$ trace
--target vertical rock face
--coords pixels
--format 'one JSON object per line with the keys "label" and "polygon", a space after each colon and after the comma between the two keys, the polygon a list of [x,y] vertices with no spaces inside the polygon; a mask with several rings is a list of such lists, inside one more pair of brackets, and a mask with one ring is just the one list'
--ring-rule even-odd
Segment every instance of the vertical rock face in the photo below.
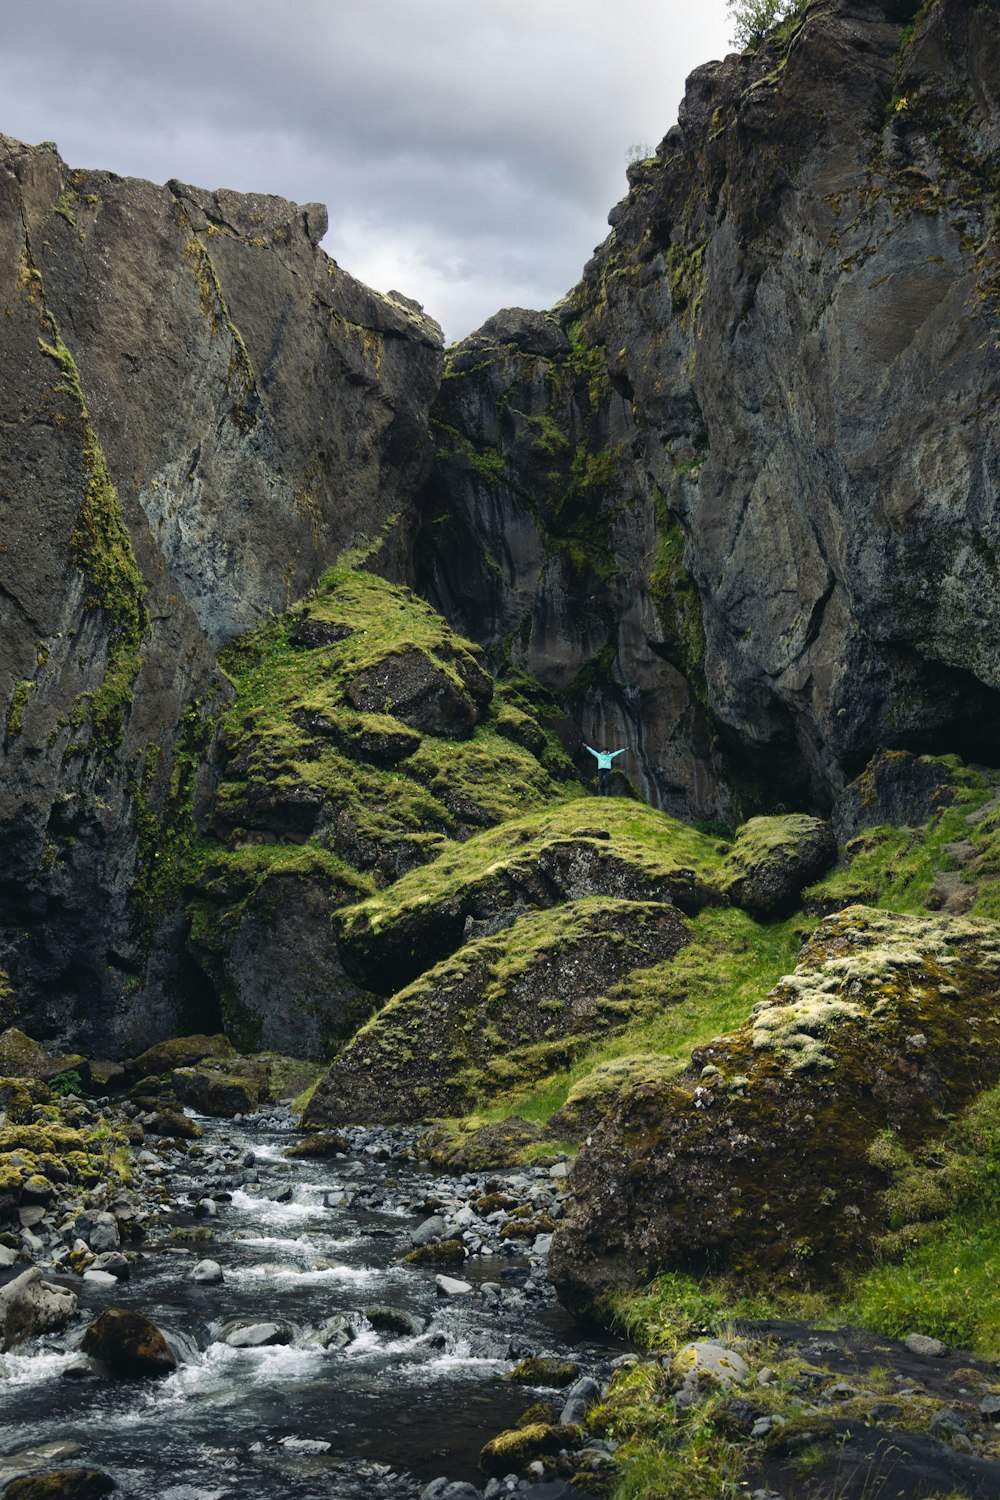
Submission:
{"label": "vertical rock face", "polygon": [[[705,66],[692,75],[678,121],[651,160],[630,168],[630,195],[611,213],[612,232],[569,297],[548,316],[518,314],[492,320],[452,355],[437,412],[439,456],[425,514],[424,576],[435,597],[477,638],[572,691],[586,733],[633,736],[646,794],[703,814],[725,808],[716,744],[724,746],[772,799],[825,802],[883,744],[987,753],[1000,725],[996,598],[998,544],[1000,255],[995,201],[1000,178],[999,15],[996,5],[946,0],[926,4],[835,0],[780,28],[756,53]],[[566,557],[585,490],[585,525],[599,529],[602,565],[574,572]],[[447,520],[466,538],[459,557],[441,559],[433,541]],[[553,631],[563,647],[551,665]]]}
{"label": "vertical rock face", "polygon": [[51,145],[30,148],[0,137],[0,303],[5,315],[0,404],[4,416],[0,538],[0,686],[6,709],[0,811],[6,858],[0,893],[0,948],[34,1035],[71,1031],[95,1046],[128,1050],[172,1027],[199,1023],[200,990],[172,956],[171,821],[193,800],[208,711],[227,691],[214,666],[216,647],[308,589],[346,543],[380,534],[395,513],[405,517],[430,460],[425,416],[439,377],[441,332],[407,298],[381,298],[354,281],[316,247],[327,225],[322,207],[68,170]]}

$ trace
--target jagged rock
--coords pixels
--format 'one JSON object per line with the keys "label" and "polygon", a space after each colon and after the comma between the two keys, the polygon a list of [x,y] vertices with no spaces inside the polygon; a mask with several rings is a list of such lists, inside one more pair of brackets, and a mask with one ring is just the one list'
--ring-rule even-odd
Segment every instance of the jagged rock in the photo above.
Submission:
{"label": "jagged rock", "polygon": [[63,1326],[74,1314],[77,1304],[77,1296],[67,1288],[43,1280],[41,1271],[33,1266],[0,1288],[0,1352],[5,1352],[38,1333]]}
{"label": "jagged rock", "polygon": [[[1000,925],[966,918],[905,916],[854,907],[824,921],[808,944],[794,973],[781,981],[739,1030],[693,1052],[691,1067],[678,1083],[640,1084],[599,1125],[574,1166],[575,1207],[554,1236],[548,1273],[569,1306],[588,1307],[610,1290],[643,1282],[655,1268],[682,1268],[696,1261],[746,1274],[763,1271],[792,1279],[833,1275],[866,1252],[887,1222],[882,1192],[886,1179],[870,1150],[879,1131],[895,1130],[905,1143],[941,1132],[941,1115],[970,1101],[970,1089],[987,1088],[1000,1077],[1000,1023],[983,1003],[1000,979]],[[971,1048],[978,1058],[974,1077],[967,1068]],[[907,1046],[919,1030],[926,1045]]]}
{"label": "jagged rock", "polygon": [[723,866],[722,882],[724,890],[731,900],[760,921],[785,914],[793,908],[805,886],[820,876],[836,859],[836,841],[830,825],[818,819],[804,815],[754,818],[737,830],[735,842]]}
{"label": "jagged rock", "polygon": [[0,299],[8,311],[0,404],[5,414],[8,507],[0,581],[9,609],[4,641],[5,762],[0,788],[6,867],[0,925],[25,1028],[92,1051],[123,1055],[179,1030],[213,1029],[219,1008],[181,954],[177,902],[150,899],[156,856],[169,848],[161,818],[174,827],[183,804],[206,790],[196,769],[212,736],[205,722],[230,691],[214,668],[217,648],[308,591],[345,546],[409,510],[429,465],[428,411],[441,366],[440,329],[411,305],[370,292],[327,258],[315,241],[326,215],[277,198],[146,183],[108,172],[70,171],[50,144],[30,148],[5,137],[0,145]]}
{"label": "jagged rock", "polygon": [[886,751],[874,758],[861,775],[844,788],[834,805],[831,820],[839,843],[846,843],[865,829],[885,824],[900,827],[920,827],[953,801],[955,793],[955,768],[938,758],[914,755],[904,751]]}

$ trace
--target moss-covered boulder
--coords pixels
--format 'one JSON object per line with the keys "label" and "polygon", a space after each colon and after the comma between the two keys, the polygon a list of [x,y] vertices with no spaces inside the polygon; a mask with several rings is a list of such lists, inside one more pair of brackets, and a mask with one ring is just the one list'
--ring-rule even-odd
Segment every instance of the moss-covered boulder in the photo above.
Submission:
{"label": "moss-covered boulder", "polygon": [[401,1263],[405,1264],[443,1266],[455,1266],[463,1264],[466,1258],[466,1251],[461,1241],[457,1239],[447,1239],[419,1246],[401,1257]]}
{"label": "moss-covered boulder", "polygon": [[723,887],[730,900],[756,918],[764,920],[786,914],[795,906],[803,889],[822,874],[836,859],[836,843],[832,828],[820,819],[801,814],[754,818],[738,829],[734,844],[725,861],[722,874]]}
{"label": "moss-covered boulder", "polygon": [[581,1438],[580,1428],[571,1426],[534,1423],[526,1426],[507,1430],[486,1444],[481,1451],[479,1465],[488,1476],[501,1477],[509,1473],[522,1473],[536,1460],[555,1459],[563,1449],[579,1446]]}
{"label": "moss-covered boulder", "polygon": [[919,756],[900,750],[882,752],[871,761],[862,774],[844,788],[833,809],[832,822],[839,842],[846,843],[865,829],[885,825],[910,828],[922,826],[954,801],[957,787],[963,776],[959,762],[939,757]]}
{"label": "moss-covered boulder", "polygon": [[[469,1172],[517,1166],[549,1139],[547,1128],[516,1116],[511,1116],[503,1120],[480,1125],[467,1121],[472,1128],[453,1131],[438,1130],[424,1139],[423,1148],[433,1166],[451,1172]],[[477,1207],[479,1213],[486,1214],[500,1208],[514,1208],[517,1202],[504,1194],[490,1194],[479,1200]]]}
{"label": "moss-covered boulder", "polygon": [[37,1079],[42,1077],[46,1062],[46,1057],[40,1045],[17,1028],[9,1027],[0,1033],[0,1076]]}
{"label": "moss-covered boulder", "polygon": [[507,1377],[510,1383],[559,1389],[569,1387],[581,1375],[581,1368],[576,1362],[536,1356],[522,1360]]}
{"label": "moss-covered boulder", "polygon": [[634,972],[675,955],[689,937],[686,921],[671,905],[593,898],[523,916],[503,935],[470,941],[455,958],[440,964],[395,996],[339,1055],[313,1095],[303,1119],[306,1124],[404,1120],[470,1112],[478,1097],[493,1095],[550,1070],[596,1036],[621,1024],[630,1011],[626,1002],[608,999],[608,992]]}
{"label": "moss-covered boulder", "polygon": [[127,1064],[128,1076],[132,1079],[142,1079],[169,1073],[175,1069],[191,1067],[207,1058],[230,1058],[236,1056],[236,1049],[226,1035],[219,1033],[214,1035],[194,1034],[168,1040],[151,1047]]}
{"label": "moss-covered boulder", "polygon": [[83,1352],[100,1361],[112,1374],[126,1377],[157,1376],[168,1374],[176,1368],[176,1360],[162,1332],[154,1322],[133,1310],[113,1307],[105,1309],[85,1331],[80,1347]]}
{"label": "moss-covered boulder", "polygon": [[621,1056],[599,1064],[571,1087],[564,1105],[549,1119],[549,1129],[555,1136],[569,1140],[582,1139],[613,1108],[624,1093],[637,1085],[675,1079],[684,1071],[685,1065],[678,1059],[653,1053]]}
{"label": "moss-covered boulder", "polygon": [[554,1237],[549,1270],[563,1301],[575,1308],[591,1306],[609,1291],[643,1282],[656,1268],[722,1268],[743,1276],[777,1275],[801,1282],[827,1280],[867,1253],[887,1222],[884,1189],[888,1180],[870,1151],[877,1134],[890,1128],[905,1143],[936,1137],[945,1117],[1000,1078],[1000,1017],[994,1001],[1000,982],[1000,924],[966,918],[901,916],[856,906],[824,921],[808,944],[794,973],[782,980],[740,1029],[697,1050],[679,1082],[645,1082],[624,1096],[595,1132],[574,1168],[575,1207]]}
{"label": "moss-covered boulder", "polygon": [[689,915],[723,900],[717,879],[721,863],[718,842],[650,807],[617,801],[585,799],[525,815],[443,851],[429,868],[418,870],[339,915],[340,947],[346,967],[364,984],[381,995],[390,995],[457,949],[470,936],[488,936],[503,930],[527,911],[596,895],[630,901],[668,902]]}
{"label": "moss-covered boulder", "polygon": [[174,1069],[171,1075],[179,1100],[201,1113],[213,1116],[230,1117],[238,1113],[254,1113],[260,1104],[260,1082],[252,1077],[240,1076],[222,1069],[194,1068]]}
{"label": "moss-covered boulder", "polygon": [[348,1153],[349,1145],[344,1136],[336,1132],[324,1131],[316,1131],[301,1141],[286,1149],[284,1155],[289,1158],[327,1159]]}

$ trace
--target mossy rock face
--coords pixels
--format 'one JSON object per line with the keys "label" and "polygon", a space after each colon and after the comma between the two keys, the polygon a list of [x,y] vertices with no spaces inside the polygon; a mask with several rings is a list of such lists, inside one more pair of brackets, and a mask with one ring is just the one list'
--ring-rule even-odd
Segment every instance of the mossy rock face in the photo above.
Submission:
{"label": "mossy rock face", "polygon": [[832,820],[838,842],[845,843],[865,829],[886,825],[897,827],[920,827],[950,804],[956,795],[956,768],[940,758],[914,755],[904,751],[884,751],[872,760],[860,777],[844,788],[833,809]]}
{"label": "mossy rock face", "polygon": [[113,1374],[128,1377],[169,1375],[176,1367],[176,1360],[159,1328],[151,1320],[132,1310],[120,1308],[108,1308],[86,1329],[80,1347],[83,1352],[100,1361]]}
{"label": "mossy rock face", "polygon": [[628,1008],[604,998],[631,973],[674,956],[689,938],[686,922],[669,904],[594,899],[525,915],[503,935],[470,941],[456,957],[436,966],[389,1001],[341,1053],[318,1086],[303,1117],[307,1125],[416,1119],[469,1113],[478,1098],[504,1093],[515,1083],[547,1072],[597,1035],[623,1024]]}
{"label": "mossy rock face", "polygon": [[36,1101],[38,1089],[34,1079],[13,1077],[0,1077],[0,1110],[5,1111],[9,1123],[22,1123],[29,1120]]}
{"label": "mossy rock face", "polygon": [[821,875],[836,859],[836,842],[830,824],[801,813],[776,817],[758,817],[741,826],[723,868],[723,888],[731,901],[759,920],[784,915],[794,907],[804,887]]}
{"label": "mossy rock face", "polygon": [[684,1070],[684,1065],[679,1059],[653,1054],[638,1054],[613,1059],[599,1065],[573,1085],[564,1104],[549,1120],[549,1129],[562,1139],[580,1140],[615,1106],[624,1093],[640,1084],[676,1079]]}
{"label": "mossy rock face", "polygon": [[34,1079],[43,1077],[47,1060],[41,1046],[19,1029],[10,1027],[0,1033],[0,1076]]}
{"label": "mossy rock face", "polygon": [[213,1035],[196,1034],[172,1039],[158,1044],[148,1049],[128,1064],[128,1074],[133,1079],[142,1079],[168,1073],[177,1068],[191,1067],[207,1058],[231,1058],[236,1056],[236,1049],[226,1035],[220,1033]]}
{"label": "mossy rock face", "polygon": [[389,652],[346,684],[345,695],[348,703],[359,712],[381,714],[390,712],[409,726],[437,736],[467,738],[481,719],[492,696],[492,680],[467,651],[456,656],[454,673],[450,673],[432,656],[415,647]]}
{"label": "mossy rock face", "polygon": [[1000,1078],[1000,1019],[993,1001],[1000,981],[1000,924],[966,918],[901,916],[856,906],[824,921],[810,940],[794,973],[782,980],[740,1029],[697,1050],[679,1082],[644,1083],[625,1095],[580,1154],[574,1170],[575,1207],[554,1238],[549,1269],[563,1302],[576,1309],[595,1305],[606,1292],[644,1282],[655,1269],[725,1269],[748,1280],[775,1275],[800,1283],[823,1282],[868,1254],[887,1225],[886,1176],[868,1155],[876,1134],[889,1128],[908,1144],[940,1136],[943,1118]]}
{"label": "mossy rock face", "polygon": [[97,1470],[66,1468],[17,1478],[4,1487],[2,1500],[97,1500],[117,1488],[115,1482],[109,1475]]}
{"label": "mossy rock face", "polygon": [[537,1423],[503,1432],[484,1446],[480,1455],[480,1466],[487,1475],[501,1477],[511,1472],[522,1473],[531,1462],[556,1457],[562,1449],[578,1446],[580,1441],[580,1429],[572,1426]]}

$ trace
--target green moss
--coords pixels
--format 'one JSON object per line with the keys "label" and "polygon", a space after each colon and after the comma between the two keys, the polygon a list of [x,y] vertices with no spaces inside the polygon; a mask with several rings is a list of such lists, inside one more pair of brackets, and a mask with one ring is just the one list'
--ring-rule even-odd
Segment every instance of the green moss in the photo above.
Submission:
{"label": "green moss", "polygon": [[226,391],[233,399],[230,416],[235,426],[244,434],[250,432],[257,423],[257,397],[255,371],[244,340],[229,311],[214,262],[202,242],[193,233],[186,243],[184,252],[198,286],[202,316],[206,319],[214,336],[220,328],[225,328],[231,340],[231,351],[226,380]]}
{"label": "green moss", "polygon": [[146,591],[107,463],[91,423],[76,363],[61,337],[54,319],[48,315],[52,341],[39,340],[40,351],[57,364],[62,376],[57,389],[70,395],[77,403],[83,430],[84,495],[70,539],[71,556],[84,578],[86,608],[103,612],[109,633],[108,656],[102,683],[95,693],[82,696],[70,715],[69,724],[77,730],[89,722],[90,736],[87,747],[109,755],[120,742],[134,684],[141,662],[140,647],[148,627]]}
{"label": "green moss", "polygon": [[705,666],[706,645],[701,598],[684,564],[685,539],[679,522],[670,514],[663,496],[658,490],[655,496],[655,511],[657,523],[657,540],[650,575],[650,588],[663,628],[663,645],[666,656],[686,677],[700,703],[707,708],[709,697]]}
{"label": "green moss", "polygon": [[479,475],[490,483],[499,483],[504,477],[504,463],[503,456],[499,448],[492,448],[481,451],[469,450],[469,460],[472,466]]}
{"label": "green moss", "polygon": [[22,727],[24,709],[35,686],[31,679],[22,679],[15,683],[5,716],[4,737],[4,748],[7,749]]}

